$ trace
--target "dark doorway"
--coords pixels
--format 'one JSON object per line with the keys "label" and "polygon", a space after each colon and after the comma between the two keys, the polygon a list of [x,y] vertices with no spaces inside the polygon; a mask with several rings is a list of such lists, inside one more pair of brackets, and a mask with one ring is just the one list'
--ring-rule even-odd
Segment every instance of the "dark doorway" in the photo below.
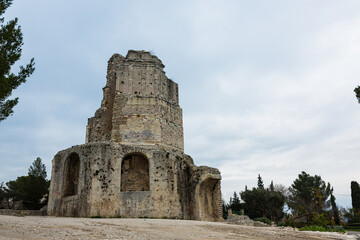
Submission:
{"label": "dark doorway", "polygon": [[64,192],[63,192],[65,197],[68,196],[76,195],[78,190],[79,177],[80,161],[79,155],[76,153],[71,153],[67,158],[65,164],[65,170],[64,174],[65,178],[64,185]]}

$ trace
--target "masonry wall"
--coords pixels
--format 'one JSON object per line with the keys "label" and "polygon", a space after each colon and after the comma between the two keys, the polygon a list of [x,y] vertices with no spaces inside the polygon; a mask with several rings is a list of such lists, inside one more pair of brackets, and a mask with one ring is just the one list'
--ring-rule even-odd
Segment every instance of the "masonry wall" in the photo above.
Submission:
{"label": "masonry wall", "polygon": [[[202,209],[216,207],[215,202],[208,205],[203,201],[195,197],[197,193],[197,183],[202,182],[204,167],[197,167],[188,159],[189,157],[180,152],[168,152],[153,146],[132,146],[108,142],[110,143],[91,143],[73,147],[60,152],[54,157],[48,209],[48,215],[89,217],[93,216],[114,217],[118,216],[125,217],[145,217],[208,220],[219,220],[219,213],[212,212],[209,216],[202,214]],[[140,154],[149,160],[149,191],[121,191],[121,185],[122,177],[121,172],[122,162],[130,154]],[[79,179],[78,187],[74,196],[66,196],[66,181],[65,176],[67,160],[74,153],[78,155],[80,160]],[[215,182],[219,182],[220,173],[215,169],[211,170],[215,172],[210,176]]]}
{"label": "masonry wall", "polygon": [[132,51],[130,50],[125,58],[117,53],[111,57],[108,64],[107,83],[103,90],[104,97],[101,106],[96,112],[94,117],[89,119],[87,129],[87,142],[102,141],[112,141],[121,143],[140,144],[145,143],[167,145],[182,150],[184,146],[183,139],[182,111],[179,105],[178,94],[178,84],[167,78],[163,70],[164,66],[158,58],[145,51]]}
{"label": "masonry wall", "polygon": [[222,220],[221,196],[220,185],[221,176],[218,169],[202,166],[196,166],[190,156],[184,154],[182,111],[179,105],[178,92],[178,85],[166,77],[163,64],[158,58],[148,52],[130,50],[125,57],[115,54],[109,59],[107,73],[107,82],[103,90],[103,99],[100,107],[88,121],[85,144],[72,147],[57,153],[52,162],[52,171],[48,207],[48,215],[88,217],[94,216],[111,217],[143,217],[188,219],[214,221]]}

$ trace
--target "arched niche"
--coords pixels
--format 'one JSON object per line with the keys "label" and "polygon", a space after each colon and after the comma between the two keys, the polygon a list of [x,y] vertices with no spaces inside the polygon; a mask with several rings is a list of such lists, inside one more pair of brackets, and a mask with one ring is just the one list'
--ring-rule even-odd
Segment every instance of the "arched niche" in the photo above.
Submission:
{"label": "arched niche", "polygon": [[73,152],[67,158],[65,162],[64,182],[63,189],[63,196],[65,197],[75,195],[77,194],[78,190],[79,179],[80,161],[79,155],[77,153]]}
{"label": "arched niche", "polygon": [[133,153],[125,156],[122,161],[121,168],[121,192],[138,191],[149,191],[149,162],[147,158],[143,155],[138,153]]}
{"label": "arched niche", "polygon": [[219,218],[218,214],[220,210],[219,206],[220,207],[219,203],[220,199],[218,199],[220,188],[220,181],[219,179],[207,178],[200,184],[199,193],[198,191],[199,206],[198,204],[200,217],[201,220],[210,221],[215,221]]}

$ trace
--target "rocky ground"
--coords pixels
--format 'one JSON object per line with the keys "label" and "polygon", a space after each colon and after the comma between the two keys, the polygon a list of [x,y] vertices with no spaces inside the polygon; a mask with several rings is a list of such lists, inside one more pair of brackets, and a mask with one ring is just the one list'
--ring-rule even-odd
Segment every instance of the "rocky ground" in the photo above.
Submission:
{"label": "rocky ground", "polygon": [[187,239],[191,240],[230,239],[283,240],[302,239],[306,240],[317,239],[356,239],[356,236],[352,235],[334,233],[302,232],[288,228],[262,227],[255,227],[232,225],[225,223],[220,223],[180,220],[152,219],[110,219],[71,218],[49,217],[37,217],[33,216],[23,217],[8,216],[0,215],[0,239],[28,239],[32,240],[55,239],[95,239],[100,240],[104,239],[159,240],[179,240]]}

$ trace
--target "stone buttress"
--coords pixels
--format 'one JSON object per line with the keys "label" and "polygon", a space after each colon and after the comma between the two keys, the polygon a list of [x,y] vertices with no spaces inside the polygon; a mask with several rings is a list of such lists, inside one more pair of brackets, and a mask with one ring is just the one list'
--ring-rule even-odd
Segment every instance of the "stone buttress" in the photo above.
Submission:
{"label": "stone buttress", "polygon": [[126,58],[116,53],[108,61],[107,82],[103,90],[103,99],[100,107],[96,112],[94,117],[89,118],[86,133],[86,143],[63,150],[56,154],[53,160],[52,173],[48,209],[48,214],[58,216],[72,216],[89,217],[93,216],[112,217],[142,217],[188,219],[214,221],[222,220],[220,183],[221,177],[218,169],[194,165],[192,158],[184,153],[182,111],[179,105],[178,84],[167,78],[163,70],[164,66],[158,58],[148,52],[129,50]]}

